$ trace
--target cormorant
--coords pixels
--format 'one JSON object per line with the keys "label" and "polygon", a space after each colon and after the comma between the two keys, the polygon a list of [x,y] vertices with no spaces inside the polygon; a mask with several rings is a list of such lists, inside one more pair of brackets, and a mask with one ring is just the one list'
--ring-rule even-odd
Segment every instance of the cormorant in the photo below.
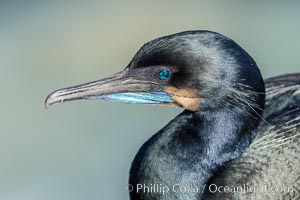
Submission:
{"label": "cormorant", "polygon": [[[207,31],[188,31],[157,38],[143,45],[124,70],[107,78],[79,85],[57,90],[49,94],[45,102],[46,107],[50,105],[81,99],[98,99],[137,104],[154,104],[178,106],[186,109],[143,144],[133,161],[130,172],[129,182],[132,187],[130,194],[131,200],[189,200],[212,199],[271,199],[278,198],[299,199],[300,181],[300,136],[299,132],[300,74],[287,75],[269,79],[265,83],[257,65],[251,56],[233,40],[218,33]],[[294,190],[288,192],[276,191],[271,192],[267,189],[279,187],[289,187]],[[258,190],[265,186],[267,191]],[[233,190],[237,188],[245,189],[240,191]]]}

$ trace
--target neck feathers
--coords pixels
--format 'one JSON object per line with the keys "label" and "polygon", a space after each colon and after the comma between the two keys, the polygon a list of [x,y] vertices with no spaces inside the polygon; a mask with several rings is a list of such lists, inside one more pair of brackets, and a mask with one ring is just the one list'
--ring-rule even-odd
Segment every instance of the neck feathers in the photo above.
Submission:
{"label": "neck feathers", "polygon": [[[250,118],[244,119],[245,116],[234,115],[225,109],[216,112],[208,113],[184,111],[145,143],[141,148],[133,161],[130,173],[130,183],[135,188],[130,194],[132,200],[143,199],[157,200],[165,198],[169,195],[167,199],[186,199],[186,194],[176,193],[170,191],[166,194],[154,193],[150,194],[141,190],[137,191],[137,185],[146,183],[146,186],[152,184],[160,184],[163,186],[171,187],[176,184],[182,185],[193,184],[199,187],[205,187],[205,185],[218,168],[225,163],[241,155],[250,144],[255,135],[255,130],[256,124]],[[196,193],[192,193],[188,195],[195,195],[199,198],[202,194]]]}

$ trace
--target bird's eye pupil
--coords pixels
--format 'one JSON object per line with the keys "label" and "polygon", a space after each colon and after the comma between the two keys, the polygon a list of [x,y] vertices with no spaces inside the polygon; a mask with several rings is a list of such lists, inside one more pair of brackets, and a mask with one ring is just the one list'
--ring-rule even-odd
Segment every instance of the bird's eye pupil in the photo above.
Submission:
{"label": "bird's eye pupil", "polygon": [[169,70],[163,69],[165,70],[160,70],[158,74],[160,79],[163,80],[167,79],[170,75],[170,74]]}

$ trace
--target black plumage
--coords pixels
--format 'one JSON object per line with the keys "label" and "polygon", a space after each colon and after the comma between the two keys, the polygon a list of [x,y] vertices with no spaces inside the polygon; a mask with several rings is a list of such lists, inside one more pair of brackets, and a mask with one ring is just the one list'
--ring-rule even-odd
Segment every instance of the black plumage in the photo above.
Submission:
{"label": "black plumage", "polygon": [[[300,78],[297,74],[266,80],[266,88],[259,69],[250,55],[232,40],[218,33],[207,31],[188,31],[159,38],[149,42],[142,46],[124,70],[108,78],[84,84],[55,91],[46,98],[46,106],[53,104],[79,99],[101,99],[119,101],[127,103],[143,103],[175,105],[186,109],[146,142],[138,152],[132,164],[129,181],[133,188],[130,196],[132,200],[166,200],[185,199],[194,200],[205,199],[235,198],[249,197],[248,194],[230,192],[225,194],[211,191],[208,186],[214,184],[219,186],[230,185],[238,186],[246,182],[253,184],[262,185],[267,180],[259,176],[261,172],[267,177],[284,167],[284,164],[289,165],[294,174],[299,174],[299,157],[294,155],[295,160],[286,157],[290,154],[299,152],[299,104]],[[198,191],[180,192],[173,191],[174,185],[185,187],[194,187]],[[158,191],[148,191],[143,189],[151,186],[168,187],[169,191],[165,193]],[[299,178],[291,182],[284,181],[293,185],[296,191],[300,188]],[[268,195],[263,193],[256,197],[262,199]],[[273,155],[268,152],[272,146]],[[265,166],[264,170],[258,170]]]}
{"label": "black plumage", "polygon": [[248,192],[210,193],[207,187],[205,199],[291,199],[300,199],[300,105],[300,73],[286,75],[270,78],[265,81],[266,89],[266,98],[264,114],[264,118],[266,122],[262,122],[258,128],[256,137],[250,146],[242,156],[237,159],[231,161],[222,166],[207,184],[208,186],[212,184],[218,185],[240,187],[248,187]]}

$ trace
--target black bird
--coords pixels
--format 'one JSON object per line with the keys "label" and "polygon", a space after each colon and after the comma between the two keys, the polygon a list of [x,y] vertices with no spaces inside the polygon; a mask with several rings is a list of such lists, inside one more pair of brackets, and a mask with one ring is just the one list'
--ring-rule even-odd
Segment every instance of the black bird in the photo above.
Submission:
{"label": "black bird", "polygon": [[[299,199],[300,181],[300,135],[299,131],[300,95],[300,74],[289,75],[273,78],[266,81],[267,94],[265,90],[265,84],[257,65],[251,56],[234,41],[218,33],[207,31],[187,31],[155,39],[143,45],[124,70],[104,79],[54,91],[46,98],[45,106],[81,99],[100,99],[137,104],[142,103],[178,106],[186,109],[149,139],[139,150],[131,166],[129,182],[134,190],[130,192],[130,200],[169,200],[184,199],[188,200],[211,199],[242,199],[247,198],[262,199],[287,198]],[[293,191],[285,192],[259,192],[257,187],[279,187],[279,185],[288,187],[292,187]],[[245,188],[245,191],[234,191],[235,188]],[[252,191],[251,186],[257,190]]]}

